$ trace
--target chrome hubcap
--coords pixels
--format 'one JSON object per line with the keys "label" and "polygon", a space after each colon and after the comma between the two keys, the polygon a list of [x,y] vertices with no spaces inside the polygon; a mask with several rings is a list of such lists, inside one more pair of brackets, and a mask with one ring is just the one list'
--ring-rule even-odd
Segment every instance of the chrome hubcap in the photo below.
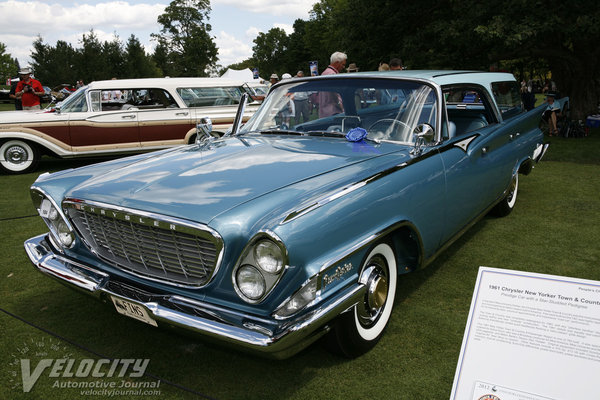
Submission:
{"label": "chrome hubcap", "polygon": [[368,328],[374,325],[378,320],[381,315],[387,300],[389,288],[386,264],[384,259],[380,256],[376,256],[369,262],[369,266],[363,271],[363,281],[366,285],[367,290],[362,304],[357,305],[357,315],[361,325]]}
{"label": "chrome hubcap", "polygon": [[21,147],[17,146],[13,146],[9,148],[8,148],[5,153],[5,159],[10,162],[14,164],[20,164],[26,161],[27,161],[27,154],[26,150]]}
{"label": "chrome hubcap", "polygon": [[372,312],[383,307],[387,298],[388,284],[386,278],[382,276],[379,276],[373,279],[368,291],[367,299],[368,305]]}

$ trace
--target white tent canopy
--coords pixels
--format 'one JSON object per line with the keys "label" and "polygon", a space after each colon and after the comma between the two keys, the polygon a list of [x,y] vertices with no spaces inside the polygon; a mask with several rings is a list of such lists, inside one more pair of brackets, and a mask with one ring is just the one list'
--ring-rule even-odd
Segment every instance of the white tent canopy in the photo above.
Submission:
{"label": "white tent canopy", "polygon": [[[222,78],[226,78],[234,80],[238,80],[246,82],[250,82],[254,81],[253,72],[248,68],[241,70],[236,70],[229,68],[221,75]],[[258,82],[261,78],[257,79]]]}

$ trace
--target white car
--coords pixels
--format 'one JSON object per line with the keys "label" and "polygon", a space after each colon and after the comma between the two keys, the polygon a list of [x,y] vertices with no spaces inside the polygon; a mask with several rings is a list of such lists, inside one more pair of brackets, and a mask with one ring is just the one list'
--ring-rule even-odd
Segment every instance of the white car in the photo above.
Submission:
{"label": "white car", "polygon": [[[196,125],[203,118],[211,118],[215,134],[223,134],[232,126],[241,95],[246,92],[242,82],[218,78],[157,78],[143,79],[96,81],[80,89],[54,108],[41,111],[0,112],[0,170],[6,173],[23,173],[32,171],[37,165],[42,154],[47,154],[59,157],[74,157],[142,152],[191,143],[196,140]],[[259,104],[247,104],[243,120],[247,120],[257,108]]]}

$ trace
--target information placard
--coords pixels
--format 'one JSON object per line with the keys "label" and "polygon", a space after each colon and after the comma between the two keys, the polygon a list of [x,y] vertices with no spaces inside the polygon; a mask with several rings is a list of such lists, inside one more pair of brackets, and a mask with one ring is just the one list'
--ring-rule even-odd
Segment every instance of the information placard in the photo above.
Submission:
{"label": "information placard", "polygon": [[599,394],[598,383],[600,376],[600,282],[587,280],[509,270],[480,267],[450,398],[455,400],[562,400],[594,398]]}

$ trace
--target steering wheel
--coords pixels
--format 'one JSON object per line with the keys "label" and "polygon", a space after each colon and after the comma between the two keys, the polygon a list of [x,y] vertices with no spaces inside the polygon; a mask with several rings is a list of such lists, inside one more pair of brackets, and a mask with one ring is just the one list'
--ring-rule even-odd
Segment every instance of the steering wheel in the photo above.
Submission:
{"label": "steering wheel", "polygon": [[369,134],[373,135],[375,139],[401,141],[408,141],[412,134],[410,127],[405,122],[394,119],[381,119],[372,124],[368,129]]}

